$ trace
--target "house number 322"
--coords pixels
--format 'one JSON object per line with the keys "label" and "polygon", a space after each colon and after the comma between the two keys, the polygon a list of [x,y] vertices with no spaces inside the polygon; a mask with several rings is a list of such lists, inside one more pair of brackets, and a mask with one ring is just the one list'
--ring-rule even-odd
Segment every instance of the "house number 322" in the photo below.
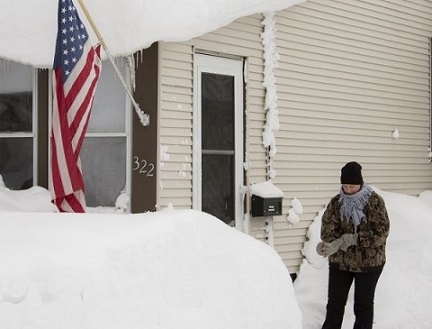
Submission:
{"label": "house number 322", "polygon": [[154,176],[154,173],[155,167],[154,163],[150,163],[143,159],[139,160],[141,159],[137,156],[134,156],[133,161],[133,170],[136,171],[138,170],[139,174],[144,174],[148,177],[150,177]]}

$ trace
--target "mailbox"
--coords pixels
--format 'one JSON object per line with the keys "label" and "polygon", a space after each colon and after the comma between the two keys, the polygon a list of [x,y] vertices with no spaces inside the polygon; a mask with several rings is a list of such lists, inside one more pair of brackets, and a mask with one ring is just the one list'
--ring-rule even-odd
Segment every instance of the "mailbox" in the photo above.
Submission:
{"label": "mailbox", "polygon": [[266,198],[254,195],[252,195],[252,217],[272,216],[281,215],[282,213],[282,197],[276,197]]}

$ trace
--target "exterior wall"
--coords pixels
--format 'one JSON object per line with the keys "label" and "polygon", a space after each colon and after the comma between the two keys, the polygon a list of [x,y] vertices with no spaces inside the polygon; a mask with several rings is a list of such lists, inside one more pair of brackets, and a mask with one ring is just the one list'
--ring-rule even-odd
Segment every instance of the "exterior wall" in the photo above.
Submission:
{"label": "exterior wall", "polygon": [[[150,121],[148,126],[143,127],[137,115],[133,112],[132,121],[133,132],[132,141],[132,168],[134,168],[131,173],[131,203],[130,208],[132,213],[151,211],[156,210],[157,199],[158,177],[154,171],[152,165],[157,163],[158,147],[158,106],[159,100],[158,96],[159,48],[157,43],[139,53],[135,54],[135,79],[136,87],[134,91],[134,99],[149,116]],[[136,163],[146,163],[145,173],[141,173],[141,168],[137,168]]]}
{"label": "exterior wall", "polygon": [[[432,168],[428,160],[430,95],[429,38],[432,34],[432,2],[419,0],[407,2],[402,0],[382,1],[367,0],[363,1],[346,0],[330,1],[309,0],[302,4],[278,13],[276,17],[277,50],[280,55],[279,66],[276,72],[280,126],[277,136],[278,152],[276,156],[277,175],[273,183],[285,192],[284,213],[288,211],[291,198],[298,198],[305,209],[300,222],[292,227],[288,226],[285,218],[277,218],[274,224],[275,247],[292,272],[299,263],[300,249],[308,226],[333,195],[338,192],[340,169],[347,161],[356,160],[363,165],[363,173],[366,182],[383,190],[413,195],[432,187]],[[395,128],[401,133],[398,140],[391,137]]]}
{"label": "exterior wall", "polygon": [[[333,195],[338,192],[340,167],[347,161],[355,160],[363,164],[365,181],[383,190],[415,195],[426,189],[432,189],[432,169],[428,159],[430,112],[430,87],[429,38],[432,34],[432,2],[417,0],[408,2],[401,0],[381,1],[329,0],[324,3],[318,0],[309,0],[302,4],[277,13],[276,24],[277,51],[280,55],[279,66],[275,73],[277,86],[280,129],[276,135],[277,152],[275,162],[277,176],[272,182],[285,193],[283,213],[287,215],[292,198],[299,198],[305,210],[299,223],[290,226],[285,215],[274,218],[274,245],[290,272],[295,274],[302,260],[301,249],[306,239],[307,228]],[[171,201],[176,208],[192,208],[193,53],[196,49],[246,57],[246,152],[249,159],[248,184],[266,180],[266,151],[262,145],[262,134],[264,121],[263,54],[260,35],[262,31],[261,14],[240,19],[224,28],[184,43],[161,43],[160,139],[161,149],[159,206],[164,207]],[[264,221],[253,219],[250,234],[258,238],[264,237]],[[395,128],[401,133],[398,139],[391,137]]]}
{"label": "exterior wall", "polygon": [[193,54],[191,46],[171,43],[160,43],[161,68],[160,75],[161,87],[160,96],[161,100],[160,117],[160,155],[159,175],[160,187],[158,204],[159,208],[167,206],[171,201],[176,208],[192,208],[192,160],[193,104]]}
{"label": "exterior wall", "polygon": [[[246,83],[246,130],[248,162],[250,168],[248,172],[250,183],[263,182],[266,178],[266,152],[263,146],[261,137],[263,124],[265,119],[264,104],[265,91],[262,85],[263,79],[263,53],[260,35],[263,29],[262,24],[262,14],[240,19],[233,23],[214,32],[184,43],[161,43],[161,87],[160,136],[161,152],[160,175],[159,207],[164,207],[171,203],[177,208],[193,208],[192,173],[193,149],[192,145],[193,135],[193,56],[195,51],[215,52],[223,55],[238,56],[246,59],[245,69]],[[253,219],[250,228],[250,234],[260,239],[265,239],[265,230],[264,219]]]}

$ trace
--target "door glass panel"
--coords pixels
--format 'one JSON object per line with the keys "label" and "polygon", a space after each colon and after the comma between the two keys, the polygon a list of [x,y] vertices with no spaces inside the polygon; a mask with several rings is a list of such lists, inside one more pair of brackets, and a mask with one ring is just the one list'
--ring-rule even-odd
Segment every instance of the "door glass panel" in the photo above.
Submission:
{"label": "door glass panel", "polygon": [[121,191],[125,188],[126,180],[126,137],[86,137],[80,154],[81,158],[82,168],[85,184],[86,204],[91,207],[102,206],[112,207],[115,206],[115,202]]}
{"label": "door glass panel", "polygon": [[232,76],[204,73],[202,75],[202,146],[203,150],[234,150],[234,77]]}
{"label": "door glass panel", "polygon": [[234,183],[234,155],[222,155],[202,154],[202,211],[213,215],[230,225],[234,226]]}
{"label": "door glass panel", "polygon": [[202,178],[202,211],[209,213],[217,217],[226,223],[234,226],[235,217],[234,206],[235,202],[234,187],[235,178],[234,155],[234,76],[202,73],[202,97],[201,101],[202,107]]}

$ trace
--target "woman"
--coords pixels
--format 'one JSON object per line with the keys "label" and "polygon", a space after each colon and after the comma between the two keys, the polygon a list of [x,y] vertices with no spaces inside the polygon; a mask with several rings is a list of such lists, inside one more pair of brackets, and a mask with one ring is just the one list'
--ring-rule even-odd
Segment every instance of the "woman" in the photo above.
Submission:
{"label": "woman", "polygon": [[386,260],[385,250],[387,237],[389,233],[390,224],[384,200],[366,184],[363,181],[361,165],[356,162],[349,162],[341,169],[341,188],[339,194],[331,199],[322,217],[321,238],[323,242],[319,243],[317,247],[318,253],[329,258],[329,276],[328,297],[326,319],[321,329],[341,329],[345,306],[350,288],[354,280],[354,308],[355,320],[354,329],[370,329],[373,325],[374,299],[375,289]]}

